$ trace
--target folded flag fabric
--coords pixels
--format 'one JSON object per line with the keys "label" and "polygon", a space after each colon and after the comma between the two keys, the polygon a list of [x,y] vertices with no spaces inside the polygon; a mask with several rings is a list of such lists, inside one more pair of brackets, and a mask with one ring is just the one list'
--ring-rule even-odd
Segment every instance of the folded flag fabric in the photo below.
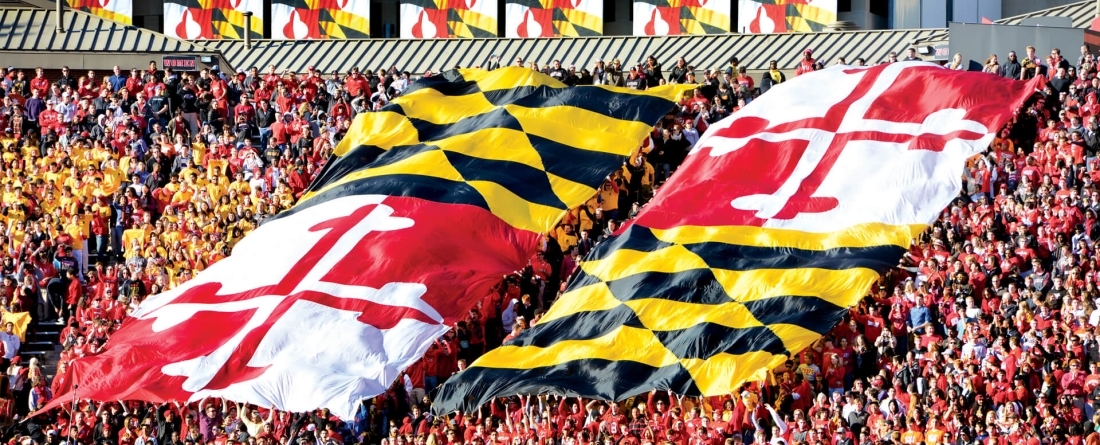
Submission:
{"label": "folded flag fabric", "polygon": [[492,71],[460,70],[421,80],[381,111],[361,114],[298,205],[264,223],[236,246],[232,254],[179,287],[145,300],[108,343],[103,354],[78,360],[70,367],[72,387],[55,399],[57,405],[77,395],[95,400],[141,399],[155,402],[197,400],[211,396],[294,412],[326,407],[343,418],[352,418],[359,400],[379,394],[505,275],[525,266],[543,237],[569,209],[587,201],[674,104],[680,88],[670,87],[640,93],[604,87],[570,87],[522,67]]}
{"label": "folded flag fabric", "polygon": [[435,398],[435,411],[471,410],[497,397],[519,394],[554,393],[618,401],[655,388],[685,395],[720,395],[734,392],[746,380],[756,380],[827,333],[863,297],[881,272],[895,266],[914,236],[924,230],[959,193],[966,159],[988,147],[995,133],[1038,86],[980,73],[950,71],[928,63],[896,63],[866,68],[836,66],[783,84],[707,130],[681,167],[628,227],[590,252],[562,296],[536,324],[447,381]]}

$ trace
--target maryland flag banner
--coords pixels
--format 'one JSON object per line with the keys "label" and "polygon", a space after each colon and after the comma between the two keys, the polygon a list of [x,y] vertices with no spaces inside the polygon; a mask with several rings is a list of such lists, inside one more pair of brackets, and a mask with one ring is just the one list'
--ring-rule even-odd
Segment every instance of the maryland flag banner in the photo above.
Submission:
{"label": "maryland flag banner", "polygon": [[568,1],[544,0],[506,0],[505,8],[506,20],[506,38],[560,37],[578,37],[599,36],[603,34],[603,0],[572,0]]}
{"label": "maryland flag banner", "polygon": [[[341,418],[352,419],[360,400],[385,392],[395,378],[471,308],[502,276],[524,267],[537,250],[543,237],[569,209],[587,201],[671,107],[682,88],[670,87],[640,92],[601,87],[568,87],[546,76],[521,67],[491,71],[459,70],[418,81],[383,110],[357,116],[350,131],[297,205],[268,221],[238,243],[232,254],[178,287],[145,300],[107,344],[102,354],[77,360],[69,370],[82,398],[98,400],[196,401],[211,396],[299,413],[325,406]],[[57,405],[73,398],[71,390],[54,398]]]}
{"label": "maryland flag banner", "polygon": [[498,37],[498,0],[402,0],[400,13],[401,19],[400,37],[405,38],[427,39],[434,38],[489,38]]}
{"label": "maryland flag banner", "polygon": [[10,312],[4,311],[0,319],[0,329],[9,322],[13,324],[13,333],[19,337],[21,341],[26,341],[26,333],[30,323],[31,319],[29,312]]}
{"label": "maryland flag banner", "polygon": [[[980,73],[950,71],[933,64],[916,62],[861,68],[836,66],[783,83],[734,115],[710,127],[687,160],[629,226],[590,252],[564,293],[541,320],[509,342],[485,355],[442,385],[435,401],[435,411],[472,410],[496,397],[546,392],[618,401],[656,388],[682,395],[720,395],[735,392],[743,382],[759,378],[827,333],[866,293],[881,272],[895,266],[911,242],[958,195],[967,158],[986,149],[997,131],[1041,83],[1025,83]],[[933,84],[944,94],[919,94]]]}
{"label": "maryland flag banner", "polygon": [[730,2],[717,0],[634,0],[634,10],[633,33],[637,36],[655,36],[693,34],[722,34],[730,31]]}
{"label": "maryland flag banner", "polygon": [[300,39],[364,39],[370,37],[370,0],[272,0],[271,8],[272,16],[272,38],[293,40]]}
{"label": "maryland flag banner", "polygon": [[244,39],[244,12],[252,11],[251,26],[252,38],[261,38],[264,27],[264,0],[164,0],[164,34],[173,38],[188,40],[211,39]]}
{"label": "maryland flag banner", "polygon": [[128,25],[133,25],[133,5],[132,0],[67,0],[68,6],[72,9],[87,12],[98,17]]}
{"label": "maryland flag banner", "polygon": [[819,32],[837,20],[837,0],[738,0],[738,25],[736,32],[747,34],[760,34],[794,32]]}

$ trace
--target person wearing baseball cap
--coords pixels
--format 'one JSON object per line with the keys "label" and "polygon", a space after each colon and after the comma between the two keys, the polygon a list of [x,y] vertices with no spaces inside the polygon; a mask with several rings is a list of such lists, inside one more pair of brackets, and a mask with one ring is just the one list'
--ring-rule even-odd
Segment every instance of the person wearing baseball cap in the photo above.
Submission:
{"label": "person wearing baseball cap", "polygon": [[801,60],[800,60],[796,69],[796,76],[808,73],[814,71],[816,68],[816,62],[813,56],[813,50],[810,48],[806,48],[803,52],[803,56]]}

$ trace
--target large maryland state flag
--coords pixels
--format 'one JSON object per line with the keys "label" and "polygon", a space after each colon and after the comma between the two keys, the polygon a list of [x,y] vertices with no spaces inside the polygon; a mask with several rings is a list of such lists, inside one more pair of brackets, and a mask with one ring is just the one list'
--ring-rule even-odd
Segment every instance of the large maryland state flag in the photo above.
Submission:
{"label": "large maryland state flag", "polygon": [[[101,355],[77,360],[70,369],[80,397],[101,400],[186,401],[212,396],[299,413],[324,406],[343,418],[352,418],[359,400],[379,394],[505,275],[525,266],[547,233],[568,210],[586,201],[672,107],[681,89],[672,87],[639,92],[599,87],[567,87],[551,78],[523,68],[506,68],[494,71],[460,70],[419,81],[382,111],[362,114],[301,201],[242,240],[228,257],[177,288],[146,300],[112,337]],[[72,392],[57,395],[56,404],[72,399]]]}
{"label": "large maryland state flag", "polygon": [[434,401],[437,412],[473,409],[494,397],[547,392],[617,401],[656,388],[684,395],[719,395],[733,393],[743,381],[756,379],[823,336],[865,295],[880,273],[895,266],[915,235],[924,230],[959,193],[966,159],[988,147],[995,133],[1038,86],[980,73],[950,71],[928,63],[897,63],[866,68],[837,66],[782,84],[706,132],[692,154],[630,226],[589,253],[564,294],[538,323],[447,381]]}

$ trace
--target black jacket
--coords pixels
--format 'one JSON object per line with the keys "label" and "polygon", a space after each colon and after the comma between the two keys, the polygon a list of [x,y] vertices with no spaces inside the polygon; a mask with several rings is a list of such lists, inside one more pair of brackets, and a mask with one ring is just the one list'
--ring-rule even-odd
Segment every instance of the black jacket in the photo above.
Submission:
{"label": "black jacket", "polygon": [[1010,60],[1001,65],[1001,76],[1006,78],[1015,79],[1019,79],[1021,72],[1022,68],[1019,62]]}
{"label": "black jacket", "polygon": [[688,71],[687,66],[682,67],[678,66],[674,66],[671,70],[668,81],[676,83],[685,83],[687,79],[686,75]]}

